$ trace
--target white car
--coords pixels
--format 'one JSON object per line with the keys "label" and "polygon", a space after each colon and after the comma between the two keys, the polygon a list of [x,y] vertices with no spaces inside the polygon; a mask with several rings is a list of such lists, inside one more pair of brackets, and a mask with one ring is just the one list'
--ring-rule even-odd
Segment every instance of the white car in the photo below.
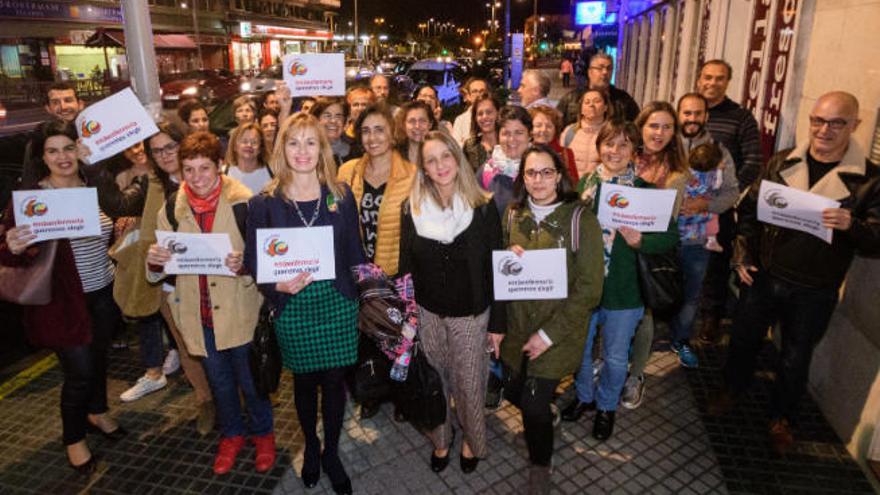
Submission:
{"label": "white car", "polygon": [[447,106],[456,104],[460,102],[460,84],[463,73],[458,64],[447,58],[421,60],[412,65],[407,73],[407,75],[415,86],[430,85],[436,89],[441,105]]}

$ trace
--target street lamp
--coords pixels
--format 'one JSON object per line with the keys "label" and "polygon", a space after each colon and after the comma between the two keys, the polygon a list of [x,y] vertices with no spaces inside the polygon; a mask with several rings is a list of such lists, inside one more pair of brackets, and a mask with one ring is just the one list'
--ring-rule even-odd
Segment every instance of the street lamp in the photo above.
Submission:
{"label": "street lamp", "polygon": [[[197,0],[193,0],[193,5],[191,11],[192,15],[192,19],[196,45],[197,49],[198,65],[198,69],[203,69],[203,62],[198,22],[197,11]],[[188,7],[186,2],[181,2],[181,8],[185,9]]]}

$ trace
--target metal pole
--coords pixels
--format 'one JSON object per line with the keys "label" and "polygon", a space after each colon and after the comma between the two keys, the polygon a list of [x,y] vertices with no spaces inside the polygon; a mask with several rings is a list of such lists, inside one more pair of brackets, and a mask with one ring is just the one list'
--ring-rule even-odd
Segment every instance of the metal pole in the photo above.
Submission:
{"label": "metal pole", "polygon": [[503,53],[505,61],[503,84],[505,88],[509,87],[510,69],[510,58],[511,52],[510,41],[511,43],[510,34],[510,0],[505,0],[505,24],[503,44]]}
{"label": "metal pole", "polygon": [[358,0],[354,0],[354,30],[355,52],[355,58],[361,58],[359,46],[360,40],[359,36],[358,15]]}
{"label": "metal pole", "polygon": [[122,6],[126,44],[126,54],[132,87],[141,102],[154,119],[158,119],[161,115],[161,103],[159,93],[159,84],[149,8],[148,3],[141,0],[122,0]]}
{"label": "metal pole", "polygon": [[203,70],[203,62],[198,20],[197,9],[197,0],[192,0],[192,15],[196,46],[197,46],[198,64],[198,68]]}
{"label": "metal pole", "polygon": [[537,47],[538,21],[538,13],[537,9],[538,1],[534,0],[533,3],[533,33],[532,42],[533,62],[535,67],[537,67],[537,60],[538,56]]}

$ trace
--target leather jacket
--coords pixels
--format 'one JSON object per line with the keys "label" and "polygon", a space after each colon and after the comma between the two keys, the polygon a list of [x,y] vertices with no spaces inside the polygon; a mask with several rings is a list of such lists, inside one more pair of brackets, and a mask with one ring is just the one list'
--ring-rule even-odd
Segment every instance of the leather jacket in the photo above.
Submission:
{"label": "leather jacket", "polygon": [[[771,158],[764,170],[737,206],[738,222],[731,266],[752,265],[790,283],[810,288],[840,288],[854,255],[880,255],[880,168],[865,158],[864,151],[852,140],[846,154],[840,163],[815,184],[809,188],[809,173],[806,158],[809,147],[805,145],[779,152]],[[810,234],[759,222],[757,216],[757,201],[761,180],[767,180],[824,196],[839,201],[842,207],[852,212],[852,225],[847,231],[834,230],[831,245]]]}

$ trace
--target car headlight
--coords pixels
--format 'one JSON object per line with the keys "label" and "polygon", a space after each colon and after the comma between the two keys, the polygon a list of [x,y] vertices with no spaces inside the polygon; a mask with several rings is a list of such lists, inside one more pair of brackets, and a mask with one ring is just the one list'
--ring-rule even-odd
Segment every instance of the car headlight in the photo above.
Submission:
{"label": "car headlight", "polygon": [[185,88],[181,93],[183,95],[189,96],[193,96],[197,94],[198,92],[198,88],[194,86],[190,86],[192,87]]}
{"label": "car headlight", "polygon": [[249,82],[243,82],[240,88],[242,92],[246,92],[251,90],[252,88],[252,84]]}

